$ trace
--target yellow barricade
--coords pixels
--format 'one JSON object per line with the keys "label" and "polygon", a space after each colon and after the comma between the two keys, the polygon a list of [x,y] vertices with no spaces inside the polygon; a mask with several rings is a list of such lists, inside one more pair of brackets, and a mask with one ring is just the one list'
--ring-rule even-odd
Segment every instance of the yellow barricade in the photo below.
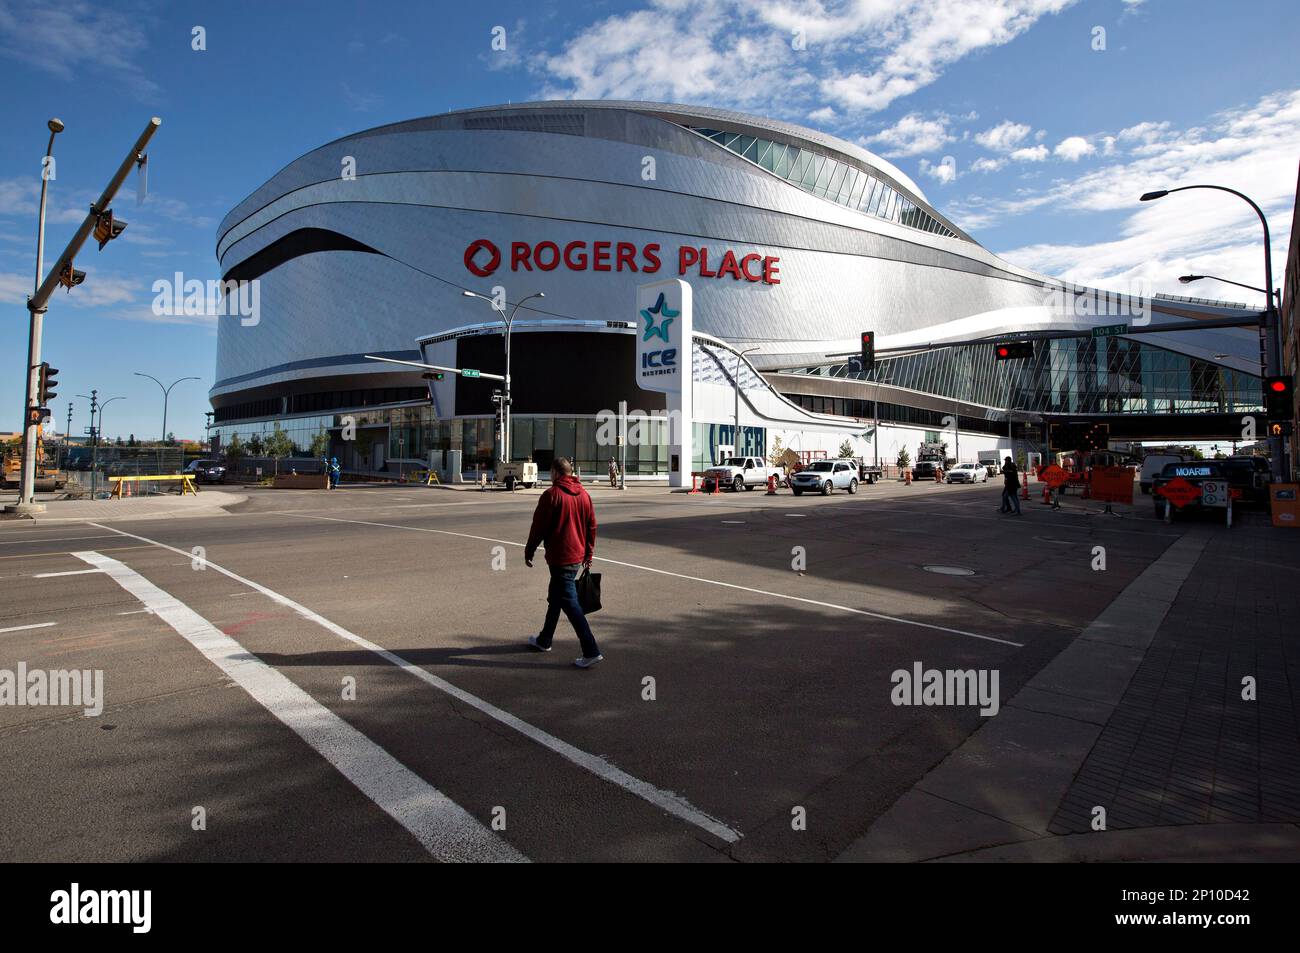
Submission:
{"label": "yellow barricade", "polygon": [[168,475],[109,476],[108,480],[114,485],[109,497],[120,499],[124,497],[124,486],[126,490],[125,495],[131,495],[131,486],[144,481],[155,482],[167,481],[169,482],[180,481],[181,485],[180,490],[182,496],[187,494],[196,495],[198,491],[192,475],[186,474]]}

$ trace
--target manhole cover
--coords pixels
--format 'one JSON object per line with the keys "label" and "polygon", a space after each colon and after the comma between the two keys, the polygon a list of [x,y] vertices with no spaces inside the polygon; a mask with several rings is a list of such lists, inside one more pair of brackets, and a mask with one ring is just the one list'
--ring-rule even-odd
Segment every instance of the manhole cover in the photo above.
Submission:
{"label": "manhole cover", "polygon": [[957,576],[970,576],[975,575],[975,571],[966,568],[954,566],[932,565],[926,565],[922,567],[925,571],[938,574]]}

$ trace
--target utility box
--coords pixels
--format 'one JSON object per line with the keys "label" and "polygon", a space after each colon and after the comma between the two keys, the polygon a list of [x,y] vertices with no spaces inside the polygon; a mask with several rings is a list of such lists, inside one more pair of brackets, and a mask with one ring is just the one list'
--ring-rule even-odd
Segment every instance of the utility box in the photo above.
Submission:
{"label": "utility box", "polygon": [[1271,483],[1269,487],[1272,525],[1276,527],[1293,528],[1300,528],[1300,500],[1298,500],[1298,491],[1300,484],[1292,483]]}

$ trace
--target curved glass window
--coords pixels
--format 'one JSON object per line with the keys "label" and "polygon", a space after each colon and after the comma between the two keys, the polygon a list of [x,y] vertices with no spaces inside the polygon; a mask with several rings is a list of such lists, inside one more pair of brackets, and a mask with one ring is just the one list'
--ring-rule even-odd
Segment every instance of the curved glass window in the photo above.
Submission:
{"label": "curved glass window", "polygon": [[907,227],[952,238],[961,238],[954,231],[874,176],[856,167],[798,147],[745,135],[704,128],[686,127],[786,180],[802,190],[864,213],[899,223]]}

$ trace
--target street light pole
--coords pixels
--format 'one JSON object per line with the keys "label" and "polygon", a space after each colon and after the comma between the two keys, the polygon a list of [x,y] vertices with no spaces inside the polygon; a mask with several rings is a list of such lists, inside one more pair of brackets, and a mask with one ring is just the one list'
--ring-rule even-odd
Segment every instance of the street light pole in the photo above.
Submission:
{"label": "street light pole", "polygon": [[[1278,314],[1275,308],[1273,295],[1269,293],[1274,287],[1271,259],[1271,237],[1267,220],[1261,208],[1250,198],[1243,193],[1231,188],[1215,185],[1199,184],[1144,193],[1140,198],[1142,202],[1157,200],[1175,192],[1196,189],[1210,189],[1229,193],[1236,196],[1249,204],[1258,217],[1263,229],[1264,243],[1265,289],[1266,307],[1264,325],[1265,329],[1267,362],[1273,373],[1281,373],[1281,346],[1278,322]],[[1283,481],[1289,480],[1289,461],[1283,452],[1283,437],[1269,437],[1272,470],[1275,476]]]}
{"label": "street light pole", "polygon": [[500,461],[505,464],[510,460],[511,354],[511,332],[513,321],[520,307],[527,301],[533,298],[545,298],[544,292],[537,292],[524,297],[514,304],[507,317],[503,309],[497,309],[494,299],[465,289],[461,294],[466,297],[480,298],[488,302],[492,308],[502,314],[505,325],[504,339],[505,359],[505,369],[503,393],[502,427],[503,431],[501,444]]}
{"label": "street light pole", "polygon": [[[26,385],[24,432],[19,506],[35,506],[35,478],[37,446],[37,426],[32,417],[38,404],[44,308],[30,309],[28,363]],[[45,231],[48,182],[51,171],[52,152],[55,136],[65,128],[63,122],[57,118],[52,118],[46,123],[50,133],[42,168],[41,187],[39,203],[35,277],[33,297],[28,299],[29,305],[40,289],[43,273]]]}
{"label": "street light pole", "polygon": [[[43,315],[47,310],[50,297],[61,281],[72,287],[82,277],[72,267],[73,261],[93,230],[98,226],[132,167],[143,161],[145,148],[162,121],[155,116],[142,132],[106,187],[89,211],[49,273],[42,280],[38,272],[38,286],[34,294],[28,298],[27,307],[30,314],[28,388],[24,425],[24,464],[21,476],[18,504],[7,509],[17,512],[41,512],[45,507],[34,500],[37,408],[33,401],[39,388],[40,346]],[[57,120],[50,120],[51,133],[57,133],[64,125]]]}
{"label": "street light pole", "polygon": [[753,346],[736,352],[735,372],[733,377],[734,391],[734,421],[733,444],[733,454],[739,455],[740,436],[739,413],[740,379],[739,381],[740,366],[744,355],[760,349],[759,346]]}
{"label": "street light pole", "polygon": [[178,383],[189,380],[199,380],[199,377],[186,377],[176,380],[170,385],[164,386],[161,381],[151,375],[138,372],[134,372],[135,376],[140,376],[148,378],[158,384],[163,391],[164,397],[163,427],[161,441],[165,445],[167,441],[167,424],[168,402],[170,390]]}
{"label": "street light pole", "polygon": [[[1196,281],[1206,279],[1228,284],[1248,290],[1254,291],[1261,294],[1268,294],[1264,289],[1211,275],[1186,275],[1178,277],[1179,283],[1188,284]],[[1273,289],[1272,293],[1280,306],[1280,289]]]}

